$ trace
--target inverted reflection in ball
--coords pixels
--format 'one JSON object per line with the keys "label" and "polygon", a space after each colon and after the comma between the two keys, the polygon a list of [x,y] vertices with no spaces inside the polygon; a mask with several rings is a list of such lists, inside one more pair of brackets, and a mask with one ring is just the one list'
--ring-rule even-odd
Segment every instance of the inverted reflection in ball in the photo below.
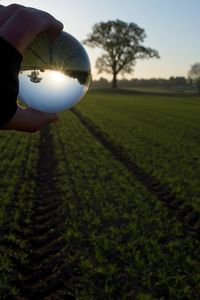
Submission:
{"label": "inverted reflection in ball", "polygon": [[84,95],[88,89],[90,78],[90,62],[87,54],[83,46],[74,37],[63,31],[60,36],[54,42],[49,43],[46,35],[41,36],[34,41],[25,54],[19,76],[19,99],[21,100],[30,107],[41,111],[50,113],[57,112],[73,107]]}

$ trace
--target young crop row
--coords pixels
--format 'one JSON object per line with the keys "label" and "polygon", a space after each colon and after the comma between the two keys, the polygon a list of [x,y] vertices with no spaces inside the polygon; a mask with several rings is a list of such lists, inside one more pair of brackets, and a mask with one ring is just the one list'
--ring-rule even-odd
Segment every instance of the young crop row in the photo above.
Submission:
{"label": "young crop row", "polygon": [[1,177],[0,184],[0,299],[8,299],[9,295],[13,295],[17,294],[17,288],[14,283],[15,281],[19,280],[20,276],[19,272],[17,271],[18,265],[26,263],[27,253],[26,255],[27,246],[26,242],[29,230],[31,212],[34,195],[37,158],[37,151],[38,135],[32,135],[22,134],[15,132],[2,132],[0,134],[0,179]]}
{"label": "young crop row", "polygon": [[185,235],[182,225],[159,200],[155,199],[139,181],[118,161],[112,155],[99,141],[95,139],[71,112],[61,114],[61,123],[51,129],[57,163],[57,176],[56,187],[59,192],[63,210],[67,212],[67,217],[63,220],[66,229],[64,235],[66,243],[66,262],[73,270],[67,284],[66,293],[77,299],[181,299],[198,299],[200,288],[199,275],[199,242],[190,235]]}
{"label": "young crop row", "polygon": [[199,201],[200,193],[199,177],[200,163],[200,150],[199,146],[200,142],[199,134],[200,130],[200,121],[199,117],[200,111],[199,99],[186,97],[184,98],[168,96],[154,96],[142,95],[138,96],[118,94],[98,94],[94,92],[88,95],[84,101],[77,106],[81,113],[88,118],[104,132],[115,145],[123,148],[129,158],[147,173],[167,187],[182,201],[186,204],[192,205],[196,211],[200,211]]}
{"label": "young crop row", "polygon": [[[113,155],[111,151],[95,138],[71,111],[61,114],[60,123],[47,128],[39,134],[30,135],[13,132],[0,132],[0,172],[1,176],[0,189],[0,254],[0,299],[7,299],[12,295],[23,296],[23,291],[27,295],[31,294],[32,288],[37,298],[54,290],[57,298],[88,299],[137,299],[198,299],[200,291],[199,254],[199,241],[185,231],[183,223],[178,221],[175,215],[168,210],[164,203],[157,198]],[[164,156],[165,164],[171,154],[171,162],[175,159],[170,151],[166,152],[167,137],[172,136],[171,145],[180,150],[180,155],[184,155],[188,168],[188,155],[184,154],[180,146],[184,143],[180,137],[176,139],[177,131],[179,136],[183,124],[188,148],[191,140],[193,150],[192,157],[198,153],[194,136],[198,142],[197,129],[197,102],[192,102],[195,108],[191,117],[184,114],[185,110],[181,105],[182,111],[176,122],[175,115],[179,110],[173,111],[167,100],[165,104],[165,114],[162,110],[163,100],[157,100],[154,108],[150,99],[149,103],[143,100],[143,110],[139,98],[134,105],[126,97],[113,99],[110,95],[105,102],[92,100],[86,105],[80,105],[81,111],[90,118],[105,132],[114,145],[122,145],[130,158],[149,173],[153,172],[152,166],[158,166],[156,160]],[[160,167],[161,176],[154,174],[162,183],[168,182],[163,163]],[[172,131],[170,136],[169,119],[176,127],[176,134]],[[30,272],[24,277],[20,271],[20,266]],[[35,252],[31,257],[30,252],[32,245]],[[144,145],[148,146],[145,158]],[[198,160],[195,160],[195,168],[198,168]],[[23,288],[17,291],[19,282]],[[193,136],[189,133],[195,128]],[[150,130],[147,134],[148,121]],[[178,164],[173,164],[176,171]],[[148,160],[152,154],[151,164]],[[152,147],[157,143],[157,149]],[[60,285],[62,290],[56,290]],[[162,111],[163,117],[159,118]],[[33,276],[29,273],[33,271]]]}

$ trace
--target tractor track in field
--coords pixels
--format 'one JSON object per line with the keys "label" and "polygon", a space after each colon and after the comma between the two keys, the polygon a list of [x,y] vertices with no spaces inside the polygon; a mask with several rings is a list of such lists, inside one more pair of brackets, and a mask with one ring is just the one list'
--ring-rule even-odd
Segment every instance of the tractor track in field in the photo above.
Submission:
{"label": "tractor track in field", "polygon": [[171,190],[170,188],[162,184],[157,180],[148,174],[128,157],[124,148],[120,145],[116,145],[111,141],[106,133],[105,133],[96,125],[88,118],[82,115],[80,111],[75,108],[72,108],[71,111],[79,120],[84,126],[104,147],[109,150],[112,155],[121,163],[123,164],[126,169],[146,187],[148,191],[160,201],[162,201],[168,208],[171,213],[176,216],[178,220],[182,222],[187,233],[192,234],[195,238],[199,239],[200,233],[200,217],[199,213],[194,210],[192,206],[185,204],[180,200],[176,196]]}
{"label": "tractor track in field", "polygon": [[[62,207],[58,191],[56,189],[56,161],[54,155],[54,149],[49,127],[45,126],[41,131],[39,147],[39,158],[37,168],[37,173],[38,175],[36,179],[37,185],[35,201],[33,204],[33,210],[29,236],[27,238],[27,251],[28,259],[26,264],[19,266],[19,270],[22,279],[15,284],[19,291],[19,296],[15,299],[36,299],[40,300],[44,299],[48,300],[53,299],[65,299],[69,279],[74,276],[75,268],[66,262],[66,243],[64,239],[64,232],[66,229],[64,225],[64,221],[67,216],[67,212],[64,213],[61,211]],[[69,297],[66,299],[75,299]]]}

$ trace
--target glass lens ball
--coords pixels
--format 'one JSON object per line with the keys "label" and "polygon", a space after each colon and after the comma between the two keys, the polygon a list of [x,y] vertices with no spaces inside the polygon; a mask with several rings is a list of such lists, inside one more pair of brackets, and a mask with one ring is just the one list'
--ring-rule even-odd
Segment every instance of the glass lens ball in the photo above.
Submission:
{"label": "glass lens ball", "polygon": [[24,54],[23,60],[19,76],[19,93],[18,98],[28,106],[37,110],[49,113],[56,113],[73,107],[84,95],[88,89],[91,76],[91,68],[89,58],[83,46],[78,40],[68,33],[62,32],[56,40],[52,41],[48,40],[47,33],[37,37]]}

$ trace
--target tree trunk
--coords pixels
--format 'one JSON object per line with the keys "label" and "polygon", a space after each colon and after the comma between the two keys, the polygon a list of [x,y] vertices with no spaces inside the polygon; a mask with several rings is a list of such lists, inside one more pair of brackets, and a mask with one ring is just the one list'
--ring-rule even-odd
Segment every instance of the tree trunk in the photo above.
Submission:
{"label": "tree trunk", "polygon": [[112,86],[112,88],[117,88],[117,74],[115,73],[113,73]]}

